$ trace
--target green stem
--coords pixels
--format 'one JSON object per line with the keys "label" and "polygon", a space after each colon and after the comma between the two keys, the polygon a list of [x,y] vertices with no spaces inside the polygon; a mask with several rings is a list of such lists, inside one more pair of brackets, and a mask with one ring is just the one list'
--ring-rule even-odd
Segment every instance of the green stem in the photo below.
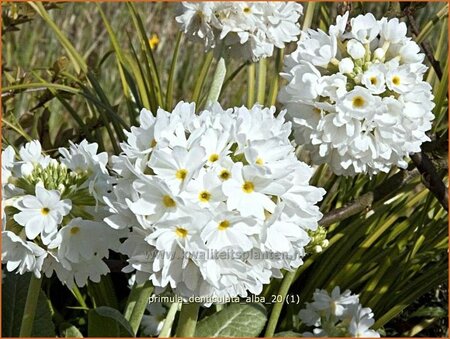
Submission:
{"label": "green stem", "polygon": [[174,82],[176,71],[176,66],[178,58],[179,51],[181,39],[182,37],[182,32],[180,31],[177,36],[176,44],[175,47],[172,59],[171,65],[168,82],[166,94],[166,99],[165,106],[166,110],[171,111],[173,107],[173,94]]}
{"label": "green stem", "polygon": [[315,11],[316,3],[314,2],[308,2],[307,8],[306,11],[303,22],[302,30],[305,31],[310,27],[312,22],[314,13]]}
{"label": "green stem", "polygon": [[247,103],[247,107],[250,108],[254,105],[255,101],[255,78],[256,74],[255,65],[254,63],[251,63],[248,68],[248,90]]}
{"label": "green stem", "polygon": [[181,337],[185,338],[194,336],[197,322],[198,313],[200,305],[197,303],[187,303],[182,305],[176,333],[176,337]]}
{"label": "green stem", "polygon": [[258,85],[257,102],[262,105],[264,105],[265,97],[266,78],[267,68],[267,60],[266,58],[262,58],[259,62],[258,67]]}
{"label": "green stem", "polygon": [[205,58],[204,58],[202,67],[196,81],[192,98],[192,102],[195,102],[197,107],[199,105],[199,101],[204,82],[212,62],[213,58],[213,53],[211,50],[210,52],[206,54]]}
{"label": "green stem", "polygon": [[161,338],[169,338],[171,334],[172,327],[175,317],[180,305],[180,303],[176,302],[174,302],[170,307],[165,320],[164,319],[164,324],[158,337]]}
{"label": "green stem", "polygon": [[282,296],[281,302],[276,302],[273,307],[264,336],[265,337],[273,337],[277,326],[278,320],[280,316],[285,300],[285,299],[290,287],[294,280],[296,275],[296,270],[291,272],[287,272],[284,278],[279,290],[278,295]]}
{"label": "green stem", "polygon": [[284,50],[282,49],[277,49],[275,63],[275,74],[273,77],[270,87],[269,91],[268,106],[274,106],[277,98],[279,85],[280,76],[279,75],[282,69],[283,63],[284,54]]}
{"label": "green stem", "polygon": [[141,284],[134,284],[128,299],[124,314],[124,316],[129,322],[134,334],[136,334],[148,303],[149,298],[153,291],[153,287],[150,281],[146,281],[145,283]]}
{"label": "green stem", "polygon": [[[90,310],[89,309],[78,287],[76,285],[71,289],[70,290],[71,292],[80,305],[82,307],[86,310]],[[95,302],[94,300],[94,305],[96,308]]]}
{"label": "green stem", "polygon": [[40,293],[40,289],[42,281],[40,278],[36,278],[32,273],[28,289],[26,301],[22,320],[19,335],[19,337],[30,337],[32,333],[34,319],[36,312],[37,304]]}

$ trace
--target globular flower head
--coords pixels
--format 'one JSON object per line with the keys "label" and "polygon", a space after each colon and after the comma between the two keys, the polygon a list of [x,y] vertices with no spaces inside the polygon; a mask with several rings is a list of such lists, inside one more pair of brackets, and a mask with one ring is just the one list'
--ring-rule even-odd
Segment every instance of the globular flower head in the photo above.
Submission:
{"label": "globular flower head", "polygon": [[255,61],[261,58],[272,56],[274,47],[284,48],[285,44],[292,41],[296,41],[300,31],[298,20],[303,12],[303,7],[299,4],[292,2],[259,2],[255,3],[249,2],[203,2],[197,3],[183,2],[181,6],[181,14],[175,18],[184,33],[193,40],[199,40],[203,42],[206,50],[213,49],[222,50],[234,56]]}
{"label": "globular flower head", "polygon": [[297,50],[285,58],[285,68],[282,75],[289,83],[280,91],[279,99],[285,106],[294,126],[296,141],[309,151],[314,164],[328,164],[335,174],[351,176],[361,173],[375,174],[388,171],[394,166],[405,168],[407,164],[405,159],[409,153],[418,152],[422,143],[429,140],[426,133],[431,127],[431,122],[434,118],[432,111],[434,104],[430,85],[422,80],[427,67],[421,63],[424,57],[416,43],[406,36],[406,25],[395,18],[376,20],[372,14],[361,15],[351,19],[347,30],[348,16],[347,12],[344,16],[338,16],[336,24],[326,33],[320,30],[310,30],[299,40]]}
{"label": "globular flower head", "polygon": [[42,148],[39,141],[33,141],[22,146],[17,155],[10,146],[2,154],[2,168],[8,171],[2,179],[2,216],[3,230],[2,257],[8,271],[15,271],[21,274],[32,272],[39,278],[43,273],[49,277],[55,272],[59,279],[70,287],[75,283],[80,286],[85,285],[88,279],[99,282],[100,276],[110,271],[102,259],[109,256],[108,251],[119,247],[119,239],[120,233],[116,233],[102,220],[108,213],[104,199],[106,193],[112,190],[113,180],[105,168],[108,158],[106,153],[97,154],[97,144],[89,144],[86,140],[77,145],[72,143],[69,149],[60,148],[61,159],[54,159],[42,153]]}
{"label": "globular flower head", "polygon": [[[147,109],[141,112],[141,126],[132,129],[120,155],[113,158],[113,168],[119,175],[114,191],[116,197],[109,202],[112,215],[105,220],[114,228],[120,228],[118,221],[127,227],[131,227],[131,231],[120,250],[129,257],[125,272],[136,272],[136,281],[151,280],[158,293],[168,287],[180,296],[221,297],[246,296],[249,292],[258,294],[273,275],[280,278],[282,269],[293,269],[302,264],[302,258],[306,253],[304,247],[310,242],[309,231],[315,231],[321,215],[315,204],[322,199],[325,190],[308,185],[313,169],[297,160],[289,138],[291,127],[284,119],[284,111],[275,116],[275,109],[256,105],[250,109],[241,107],[225,110],[215,103],[197,115],[193,104],[180,102],[170,114],[159,108],[154,119],[149,119]],[[152,148],[140,153],[137,145],[148,143],[149,137],[140,131],[144,129],[158,131],[153,134]]]}

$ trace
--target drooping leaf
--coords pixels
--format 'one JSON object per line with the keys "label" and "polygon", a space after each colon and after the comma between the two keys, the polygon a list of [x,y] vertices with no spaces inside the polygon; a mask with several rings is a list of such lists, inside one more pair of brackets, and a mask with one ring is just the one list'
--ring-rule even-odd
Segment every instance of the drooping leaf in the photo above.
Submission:
{"label": "drooping leaf", "polygon": [[96,308],[89,311],[88,316],[88,336],[93,337],[134,337],[134,335],[130,325],[128,322],[119,311],[110,307],[105,306],[101,306]]}

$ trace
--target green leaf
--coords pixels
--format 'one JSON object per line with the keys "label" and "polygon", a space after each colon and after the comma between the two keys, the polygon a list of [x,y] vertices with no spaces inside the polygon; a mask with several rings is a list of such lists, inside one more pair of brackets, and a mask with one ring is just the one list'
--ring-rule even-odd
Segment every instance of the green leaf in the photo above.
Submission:
{"label": "green leaf", "polygon": [[128,322],[118,310],[106,306],[103,306],[90,310],[88,314],[88,337],[134,337],[134,335],[130,325]]}
{"label": "green leaf", "polygon": [[410,315],[410,317],[447,317],[447,313],[443,308],[439,307],[421,307]]}
{"label": "green leaf", "polygon": [[299,333],[292,331],[285,331],[281,332],[274,334],[274,337],[301,337],[303,336]]}
{"label": "green leaf", "polygon": [[65,322],[60,325],[60,330],[65,338],[83,338],[83,336],[79,329],[76,326],[66,322]]}
{"label": "green leaf", "polygon": [[[18,337],[24,310],[31,274],[29,273],[22,275],[7,272],[3,272],[3,276],[2,293],[3,297],[2,302],[2,337]],[[35,293],[40,293],[33,324],[32,337],[56,337],[55,328],[52,317],[47,298],[42,290]]]}
{"label": "green leaf", "polygon": [[220,311],[198,322],[195,337],[254,337],[258,336],[264,327],[267,319],[265,307],[260,304],[232,304]]}

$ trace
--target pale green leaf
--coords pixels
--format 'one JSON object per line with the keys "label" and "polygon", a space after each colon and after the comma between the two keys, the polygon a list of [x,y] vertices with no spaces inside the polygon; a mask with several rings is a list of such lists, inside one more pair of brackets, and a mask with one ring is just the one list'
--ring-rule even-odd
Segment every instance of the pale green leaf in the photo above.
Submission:
{"label": "pale green leaf", "polygon": [[258,336],[264,327],[267,319],[266,311],[263,305],[259,304],[232,304],[220,311],[198,322],[196,330],[196,337],[254,337]]}

